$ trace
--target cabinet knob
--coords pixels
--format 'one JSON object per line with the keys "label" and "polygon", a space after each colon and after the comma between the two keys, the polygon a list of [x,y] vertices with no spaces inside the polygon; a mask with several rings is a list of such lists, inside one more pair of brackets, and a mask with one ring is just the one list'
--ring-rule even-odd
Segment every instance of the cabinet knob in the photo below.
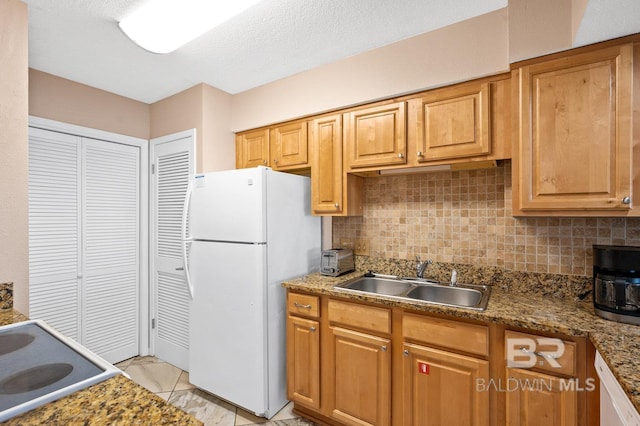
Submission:
{"label": "cabinet knob", "polygon": [[398,153],[398,158],[404,158],[404,154],[402,153]]}
{"label": "cabinet knob", "polygon": [[312,327],[314,326],[310,327],[310,331],[313,332],[317,331],[316,330],[316,327]]}
{"label": "cabinet knob", "polygon": [[279,162],[277,161],[279,160],[275,159],[273,160],[274,164],[277,164]]}
{"label": "cabinet knob", "polygon": [[336,209],[339,209],[340,207],[339,203],[335,203],[334,206]]}
{"label": "cabinet knob", "polygon": [[424,155],[422,151],[418,151],[417,154],[418,157],[423,157]]}
{"label": "cabinet knob", "polygon": [[629,205],[631,202],[631,198],[628,196],[624,196],[626,197],[623,197],[621,201],[623,203],[621,204]]}
{"label": "cabinet knob", "polygon": [[405,356],[409,356],[409,350],[405,349],[403,352],[404,357]]}
{"label": "cabinet knob", "polygon": [[265,158],[263,161],[263,164],[267,165],[265,164],[267,164],[267,160]]}
{"label": "cabinet knob", "polygon": [[387,346],[385,345],[381,347],[381,350],[384,352],[388,351],[387,350]]}

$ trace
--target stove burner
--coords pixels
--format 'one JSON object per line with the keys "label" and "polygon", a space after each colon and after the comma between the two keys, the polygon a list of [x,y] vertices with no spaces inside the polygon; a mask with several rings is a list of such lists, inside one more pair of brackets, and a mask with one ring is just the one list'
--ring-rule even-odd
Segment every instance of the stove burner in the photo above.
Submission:
{"label": "stove burner", "polygon": [[0,394],[5,395],[10,395],[33,391],[39,389],[57,382],[70,374],[74,368],[71,364],[65,363],[53,363],[38,366],[24,370],[6,378],[0,382]]}
{"label": "stove burner", "polygon": [[14,333],[16,334],[0,335],[0,356],[13,352],[22,348],[28,345],[35,340],[35,336],[31,334],[21,333]]}

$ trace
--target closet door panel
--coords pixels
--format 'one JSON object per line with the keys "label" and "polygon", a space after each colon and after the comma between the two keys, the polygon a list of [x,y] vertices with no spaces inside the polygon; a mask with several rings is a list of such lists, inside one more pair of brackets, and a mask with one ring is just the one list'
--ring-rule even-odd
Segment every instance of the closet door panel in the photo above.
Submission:
{"label": "closet door panel", "polygon": [[81,138],[74,136],[39,129],[29,128],[29,316],[33,319],[42,319],[65,335],[78,341],[80,340],[80,279],[79,275],[80,253],[80,225],[81,205],[79,176],[81,167],[79,153]]}
{"label": "closet door panel", "polygon": [[82,308],[83,328],[83,344],[109,361],[114,362],[136,355],[138,351],[138,333],[140,225],[139,201],[140,195],[139,148],[84,138],[83,143],[83,201],[84,205],[83,226],[83,252],[84,302]]}

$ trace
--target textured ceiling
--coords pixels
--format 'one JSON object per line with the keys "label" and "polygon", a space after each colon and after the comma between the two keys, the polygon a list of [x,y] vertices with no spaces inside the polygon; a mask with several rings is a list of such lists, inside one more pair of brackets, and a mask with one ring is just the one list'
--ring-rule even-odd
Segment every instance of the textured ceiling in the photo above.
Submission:
{"label": "textured ceiling", "polygon": [[128,13],[147,0],[25,0],[29,7],[29,67],[148,103],[154,102],[202,82],[233,94],[325,64],[505,7],[508,0],[468,0],[460,1],[440,0],[265,0],[196,40],[167,55],[152,54],[131,43],[118,29],[117,22]]}
{"label": "textured ceiling", "polygon": [[[147,103],[151,103],[201,83],[235,94],[288,76],[508,6],[507,0],[265,0],[169,55],[156,55],[137,47],[120,32],[116,22],[148,0],[23,0],[29,5],[29,67]],[[583,45],[640,31],[640,0],[558,0],[586,6],[572,45]],[[540,0],[510,0],[524,2]]]}

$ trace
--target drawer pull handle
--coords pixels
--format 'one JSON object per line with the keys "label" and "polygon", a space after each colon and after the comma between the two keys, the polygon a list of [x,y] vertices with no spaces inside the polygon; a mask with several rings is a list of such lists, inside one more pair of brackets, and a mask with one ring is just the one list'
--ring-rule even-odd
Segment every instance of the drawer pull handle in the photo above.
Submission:
{"label": "drawer pull handle", "polygon": [[526,348],[525,347],[521,347],[520,350],[524,353],[528,353],[526,354],[532,353],[539,357],[540,357],[544,359],[557,359],[557,357],[555,355],[551,354],[547,354],[541,353],[537,351],[530,351]]}
{"label": "drawer pull handle", "polygon": [[309,311],[312,307],[313,306],[309,304],[305,305],[301,304],[297,302],[294,302],[294,306],[297,308],[305,309],[309,309]]}

